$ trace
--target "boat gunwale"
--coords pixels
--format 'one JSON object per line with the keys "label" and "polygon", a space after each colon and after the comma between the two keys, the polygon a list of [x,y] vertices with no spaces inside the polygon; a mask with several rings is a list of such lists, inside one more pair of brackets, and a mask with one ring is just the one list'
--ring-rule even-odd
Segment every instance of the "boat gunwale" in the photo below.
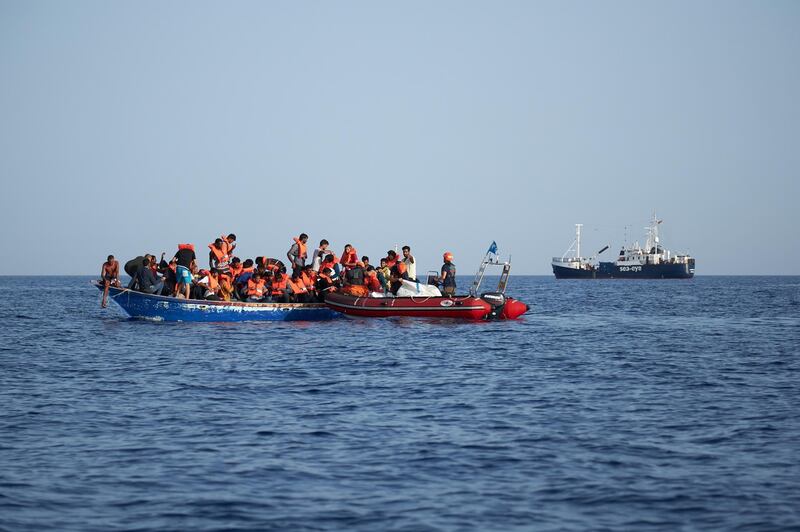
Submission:
{"label": "boat gunwale", "polygon": [[[328,308],[325,303],[287,303],[265,302],[220,301],[209,300],[187,299],[146,293],[127,288],[110,286],[109,291],[117,291],[118,293],[110,296],[113,300],[125,293],[132,294],[143,297],[170,302],[183,305],[188,304],[199,305],[226,306],[255,308],[308,309]],[[95,286],[102,290],[104,286],[98,281],[91,281]]]}

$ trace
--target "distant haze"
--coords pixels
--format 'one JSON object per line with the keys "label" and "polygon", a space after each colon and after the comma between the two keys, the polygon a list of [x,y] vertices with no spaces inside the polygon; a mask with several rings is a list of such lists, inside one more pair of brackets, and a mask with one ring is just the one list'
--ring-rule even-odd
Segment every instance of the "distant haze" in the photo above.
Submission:
{"label": "distant haze", "polygon": [[110,252],[123,261],[144,252],[172,254],[179,242],[192,242],[201,250],[220,233],[237,233],[241,257],[284,256],[294,235],[309,233],[312,247],[326,237],[338,255],[347,242],[375,260],[396,245],[411,244],[421,271],[440,267],[442,252],[453,251],[460,273],[471,273],[493,239],[503,255],[512,254],[515,274],[548,274],[551,256],[561,256],[574,237],[574,223],[584,223],[584,249],[587,255],[610,243],[609,259],[625,241],[644,241],[644,228],[654,210],[659,215],[665,247],[697,257],[697,274],[800,274],[796,205],[800,197],[800,2],[607,2],[202,2],[0,1],[0,221],[6,237],[0,274],[94,274]]}

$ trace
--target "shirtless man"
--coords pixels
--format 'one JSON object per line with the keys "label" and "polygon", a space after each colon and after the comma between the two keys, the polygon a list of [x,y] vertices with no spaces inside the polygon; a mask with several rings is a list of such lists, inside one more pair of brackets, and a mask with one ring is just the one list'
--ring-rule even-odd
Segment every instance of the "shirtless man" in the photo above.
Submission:
{"label": "shirtless man", "polygon": [[101,266],[101,281],[104,285],[104,290],[102,298],[101,307],[103,308],[107,307],[107,299],[109,288],[112,285],[116,287],[120,287],[119,274],[119,264],[113,255],[109,255],[106,262]]}

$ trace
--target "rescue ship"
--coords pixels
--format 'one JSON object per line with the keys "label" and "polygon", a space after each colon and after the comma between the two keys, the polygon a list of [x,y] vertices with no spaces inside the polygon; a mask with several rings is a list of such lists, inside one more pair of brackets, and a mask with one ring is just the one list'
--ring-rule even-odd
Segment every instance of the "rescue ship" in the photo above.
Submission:
{"label": "rescue ship", "polygon": [[662,246],[659,235],[659,226],[664,220],[658,220],[654,213],[652,221],[646,229],[646,242],[643,248],[638,242],[630,246],[623,247],[615,261],[599,262],[596,257],[607,250],[609,246],[604,247],[591,257],[581,257],[581,224],[576,224],[576,238],[563,256],[552,258],[552,268],[556,279],[684,279],[693,278],[695,271],[695,259],[687,254],[674,254]]}
{"label": "rescue ship", "polygon": [[[325,303],[332,309],[345,315],[365,317],[392,317],[445,318],[471,320],[517,319],[529,310],[528,305],[505,294],[511,267],[510,261],[501,262],[496,256],[497,245],[493,242],[481,264],[468,294],[449,297],[441,295],[434,285],[437,272],[429,272],[427,284],[404,281],[413,293],[415,283],[417,295],[401,297],[376,294],[375,297],[361,297],[337,293],[328,294],[325,298]],[[496,291],[480,293],[480,289],[486,269],[490,266],[501,266],[502,270]]]}

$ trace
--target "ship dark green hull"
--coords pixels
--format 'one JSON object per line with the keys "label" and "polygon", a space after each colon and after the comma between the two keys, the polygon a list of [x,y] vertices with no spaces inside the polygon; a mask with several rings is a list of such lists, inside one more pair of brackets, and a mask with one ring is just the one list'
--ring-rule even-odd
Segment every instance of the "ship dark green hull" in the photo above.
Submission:
{"label": "ship dark green hull", "polygon": [[686,279],[694,277],[695,261],[691,259],[685,263],[648,264],[642,265],[618,265],[612,262],[600,262],[596,268],[588,269],[578,269],[552,265],[556,279]]}

